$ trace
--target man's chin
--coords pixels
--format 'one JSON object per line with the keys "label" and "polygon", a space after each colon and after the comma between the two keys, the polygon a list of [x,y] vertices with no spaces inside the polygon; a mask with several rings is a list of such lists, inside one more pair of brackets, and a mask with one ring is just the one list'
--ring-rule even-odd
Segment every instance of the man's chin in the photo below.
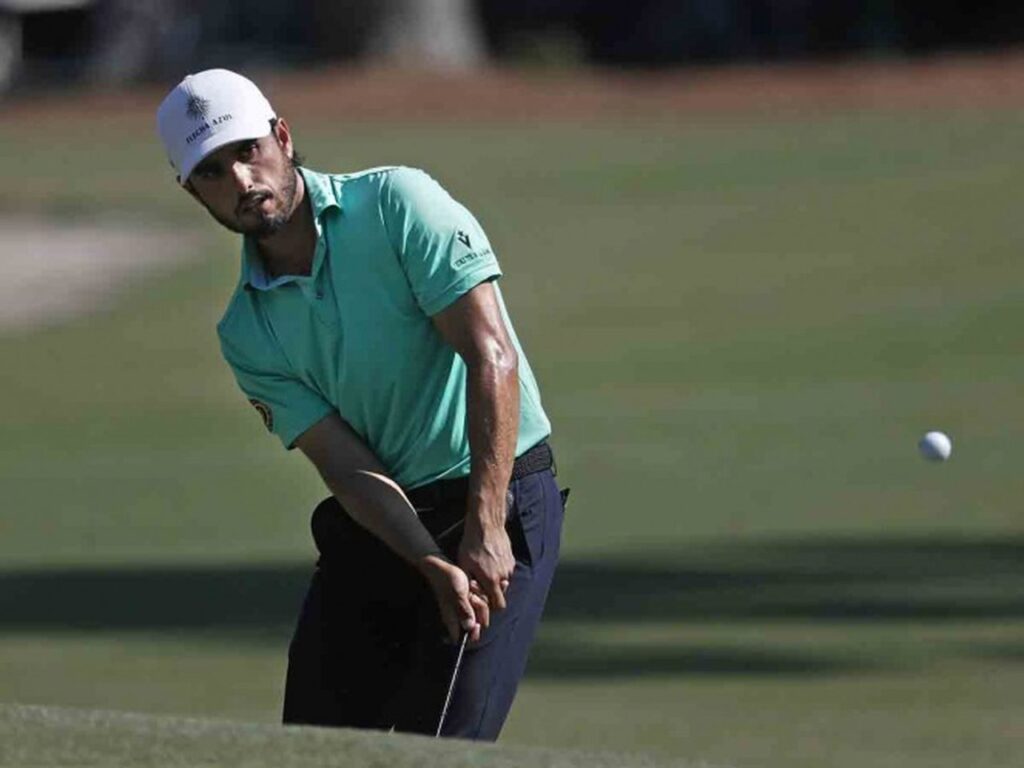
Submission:
{"label": "man's chin", "polygon": [[288,221],[284,215],[260,215],[244,214],[241,216],[237,216],[230,220],[215,216],[218,222],[228,229],[237,234],[259,238],[269,237],[280,231]]}
{"label": "man's chin", "polygon": [[241,234],[262,238],[272,236],[281,230],[288,221],[284,216],[272,216],[260,217],[256,222],[252,222],[245,224]]}

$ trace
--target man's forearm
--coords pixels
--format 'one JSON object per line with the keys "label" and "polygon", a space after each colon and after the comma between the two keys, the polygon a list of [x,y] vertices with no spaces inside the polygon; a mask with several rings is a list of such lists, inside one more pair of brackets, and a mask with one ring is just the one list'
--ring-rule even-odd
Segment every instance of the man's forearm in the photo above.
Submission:
{"label": "man's forearm", "polygon": [[477,524],[483,529],[504,527],[506,508],[506,494],[515,458],[519,418],[519,388],[517,363],[515,351],[510,349],[492,359],[469,366],[467,377],[467,412],[471,459],[471,468],[468,499],[468,523]]}
{"label": "man's forearm", "polygon": [[327,486],[356,522],[380,539],[405,560],[417,565],[427,555],[439,553],[437,545],[422,524],[401,488],[388,475],[383,465],[362,439],[335,411],[326,416],[299,436],[295,444],[314,464]]}
{"label": "man's forearm", "polygon": [[381,540],[398,555],[411,564],[420,568],[427,557],[441,554],[439,546],[424,526],[398,485],[384,475],[366,471],[350,472],[343,477],[324,477],[325,481],[332,492],[339,500],[353,520]]}
{"label": "man's forearm", "polygon": [[[442,620],[453,642],[465,633],[472,642],[479,640],[480,633],[489,623],[489,608],[480,597],[471,595],[468,575],[447,559],[420,520],[398,485],[384,474],[368,471],[355,471],[338,478],[325,478],[329,487],[353,519],[417,569],[426,580],[437,599]],[[366,573],[368,579],[377,578],[379,574]]]}

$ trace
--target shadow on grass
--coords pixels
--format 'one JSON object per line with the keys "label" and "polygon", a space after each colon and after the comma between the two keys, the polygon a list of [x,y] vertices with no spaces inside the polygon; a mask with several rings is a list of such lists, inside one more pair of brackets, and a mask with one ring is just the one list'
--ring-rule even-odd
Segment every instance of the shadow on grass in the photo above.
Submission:
{"label": "shadow on grass", "polygon": [[[857,622],[896,621],[929,622],[1024,618],[1024,540],[953,539],[839,540],[776,541],[673,553],[673,563],[653,556],[642,562],[623,560],[569,560],[561,565],[545,617],[548,627],[563,622],[632,623],[779,622]],[[41,631],[163,632],[224,635],[241,642],[286,644],[311,571],[311,564],[240,567],[123,568],[0,572],[0,632]],[[548,642],[540,644],[531,662],[531,675],[549,677],[581,677],[656,674],[829,674],[852,668],[846,661],[756,648],[736,648],[601,645],[589,648]]]}
{"label": "shadow on grass", "polygon": [[297,616],[312,570],[311,566],[269,565],[219,568],[213,566],[91,569],[0,573],[0,631],[17,629],[57,631],[184,630],[287,636]]}
{"label": "shadow on grass", "polygon": [[1024,539],[907,539],[889,540],[840,539],[830,540],[786,541],[712,549],[699,553],[701,566],[694,567],[691,553],[679,553],[673,566],[654,553],[645,563],[622,564],[588,561],[569,563],[559,574],[547,617],[566,620],[600,620],[633,622],[723,620],[734,621],[793,620],[818,621],[950,621],[1024,617]]}
{"label": "shadow on grass", "polygon": [[964,652],[976,657],[988,660],[1007,663],[1024,664],[1024,643],[1016,644],[1005,644],[971,645],[963,647]]}

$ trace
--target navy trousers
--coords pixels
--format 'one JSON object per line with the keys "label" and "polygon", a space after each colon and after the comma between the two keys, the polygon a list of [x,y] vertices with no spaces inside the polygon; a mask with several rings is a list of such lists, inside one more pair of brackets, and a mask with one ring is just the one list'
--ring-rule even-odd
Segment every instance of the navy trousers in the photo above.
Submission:
{"label": "navy trousers", "polygon": [[[348,516],[334,497],[321,502],[313,514],[312,529],[320,555],[290,647],[283,716],[284,723],[381,729],[434,735],[437,727],[458,649],[447,638],[434,597],[422,576]],[[507,597],[508,608],[493,615],[478,644],[466,650],[441,735],[491,741],[497,739],[511,706],[547,597],[559,555],[564,501],[550,468],[513,481],[509,489],[509,509],[506,525],[516,562]],[[422,520],[449,558],[455,561],[465,512],[467,483],[463,480],[438,483],[408,493]]]}

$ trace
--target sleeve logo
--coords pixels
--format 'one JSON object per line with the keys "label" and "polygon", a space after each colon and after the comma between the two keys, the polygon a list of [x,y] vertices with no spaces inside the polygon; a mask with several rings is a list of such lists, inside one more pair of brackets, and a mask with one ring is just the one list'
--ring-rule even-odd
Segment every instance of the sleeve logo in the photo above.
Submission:
{"label": "sleeve logo", "polygon": [[250,399],[249,401],[260,415],[268,431],[273,431],[273,413],[271,408],[268,404],[256,399]]}
{"label": "sleeve logo", "polygon": [[469,251],[455,259],[455,253],[451,253],[452,262],[452,266],[457,269],[463,268],[484,257],[493,255],[492,251],[488,246],[480,250],[473,250],[471,242],[470,235],[465,231],[460,229],[456,231],[455,238]]}

